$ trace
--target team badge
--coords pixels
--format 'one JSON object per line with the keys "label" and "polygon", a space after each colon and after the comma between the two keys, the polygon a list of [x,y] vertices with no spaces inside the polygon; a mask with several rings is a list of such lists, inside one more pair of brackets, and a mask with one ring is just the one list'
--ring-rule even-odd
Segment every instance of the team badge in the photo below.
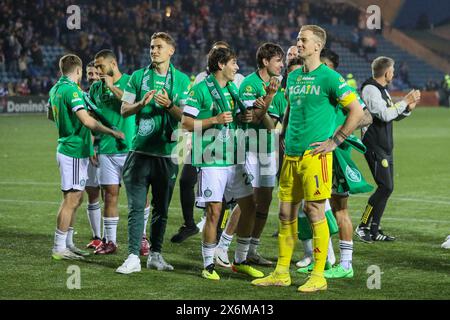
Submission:
{"label": "team badge", "polygon": [[246,85],[245,91],[247,92],[251,92],[252,90],[252,88],[249,84],[247,87]]}
{"label": "team badge", "polygon": [[217,139],[222,142],[225,142],[229,140],[230,136],[230,130],[229,132],[228,127],[224,126],[221,130],[217,136]]}
{"label": "team badge", "polygon": [[147,136],[151,134],[154,131],[155,127],[155,122],[153,118],[148,118],[150,119],[141,119],[139,123],[138,135],[143,136]]}
{"label": "team badge", "polygon": [[204,195],[206,198],[210,198],[212,195],[212,191],[208,188],[204,191]]}
{"label": "team badge", "polygon": [[74,98],[78,98],[79,96],[77,92],[74,92],[73,95]]}
{"label": "team badge", "polygon": [[80,186],[83,187],[84,187],[86,183],[85,179],[82,179],[80,182]]}
{"label": "team badge", "polygon": [[191,91],[189,94],[190,97],[193,97],[195,93],[194,91]]}
{"label": "team badge", "polygon": [[351,181],[356,183],[361,182],[361,174],[358,170],[347,165],[345,174],[347,178]]}

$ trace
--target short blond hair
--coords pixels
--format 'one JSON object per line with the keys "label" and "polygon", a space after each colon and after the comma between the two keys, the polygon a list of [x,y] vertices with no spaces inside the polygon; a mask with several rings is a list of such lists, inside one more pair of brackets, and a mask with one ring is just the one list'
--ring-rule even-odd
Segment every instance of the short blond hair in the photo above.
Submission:
{"label": "short blond hair", "polygon": [[175,41],[168,33],[164,32],[156,32],[151,36],[151,40],[158,39],[158,38],[164,40],[167,44],[171,45],[175,50],[176,46],[176,42]]}
{"label": "short blond hair", "polygon": [[326,43],[327,37],[326,32],[324,29],[317,25],[305,25],[301,27],[300,32],[303,30],[304,31],[311,31],[319,40],[322,45],[322,48],[324,48]]}
{"label": "short blond hair", "polygon": [[373,78],[379,78],[384,76],[387,71],[390,67],[394,66],[395,62],[392,58],[384,56],[380,56],[373,60],[373,61],[371,65]]}
{"label": "short blond hair", "polygon": [[60,58],[59,63],[59,68],[62,75],[66,75],[71,73],[75,71],[76,67],[78,67],[82,68],[82,61],[77,55],[73,54],[67,54]]}

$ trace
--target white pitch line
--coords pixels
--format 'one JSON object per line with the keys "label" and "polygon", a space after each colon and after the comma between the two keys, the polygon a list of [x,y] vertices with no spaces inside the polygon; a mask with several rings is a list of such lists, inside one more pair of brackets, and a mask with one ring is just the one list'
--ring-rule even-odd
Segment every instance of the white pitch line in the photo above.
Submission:
{"label": "white pitch line", "polygon": [[[410,218],[412,217],[405,218],[391,217],[383,217],[384,220],[405,221],[413,222],[428,223],[439,223],[450,224],[450,217],[448,220],[424,219]],[[27,204],[50,205],[60,205],[60,202],[49,201],[29,200],[2,199],[0,199],[0,203]],[[177,210],[181,210],[181,207],[171,205],[168,209]],[[276,215],[279,213],[273,211],[269,213],[272,215]],[[120,208],[127,208],[127,205],[119,205]],[[86,206],[85,204],[81,206]]]}
{"label": "white pitch line", "polygon": [[450,224],[450,219],[446,220],[438,220],[424,219],[408,218],[404,218],[386,217],[381,218],[384,220],[403,221],[407,221],[425,223],[437,223]]}
{"label": "white pitch line", "polygon": [[[450,205],[450,201],[435,200],[429,199],[419,199],[407,198],[395,196],[394,197],[390,197],[389,200],[402,201],[411,202],[428,203],[433,204],[437,204]],[[362,198],[369,198],[369,196],[361,195],[352,195],[349,197]]]}
{"label": "white pitch line", "polygon": [[38,204],[47,205],[45,204],[54,205],[59,205],[62,203],[60,202],[45,201],[31,200],[25,200],[7,199],[0,199],[0,202],[8,203],[29,204]]}
{"label": "white pitch line", "polygon": [[50,186],[55,186],[60,184],[53,182],[43,182],[25,181],[0,181],[0,185],[35,185],[39,186],[43,185]]}

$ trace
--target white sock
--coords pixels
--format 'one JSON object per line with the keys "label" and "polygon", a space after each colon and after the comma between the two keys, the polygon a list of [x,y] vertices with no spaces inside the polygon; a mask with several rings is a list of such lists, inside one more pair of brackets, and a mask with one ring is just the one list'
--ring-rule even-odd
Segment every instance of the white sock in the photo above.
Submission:
{"label": "white sock", "polygon": [[312,239],[307,239],[309,240],[302,240],[302,242],[304,249],[304,255],[307,256],[312,257],[313,255],[312,243]]}
{"label": "white sock", "polygon": [[74,229],[73,227],[69,227],[68,231],[67,232],[66,243],[66,247],[69,248],[73,246],[74,246],[73,239]]}
{"label": "white sock", "polygon": [[101,210],[99,202],[95,202],[97,203],[89,203],[87,207],[87,213],[93,235],[93,237],[101,238]]}
{"label": "white sock", "polygon": [[233,237],[233,235],[228,235],[224,230],[221,235],[221,237],[218,244],[218,247],[228,250],[232,241]]}
{"label": "white sock", "polygon": [[203,263],[205,268],[211,264],[214,263],[214,254],[216,246],[216,243],[203,243],[202,241],[202,251]]}
{"label": "white sock", "polygon": [[353,241],[344,241],[340,240],[339,242],[340,254],[340,264],[343,268],[349,270],[352,266],[352,261],[353,245]]}
{"label": "white sock", "polygon": [[107,243],[111,241],[116,245],[116,241],[117,227],[119,221],[119,217],[104,217],[103,219],[104,225],[104,229],[106,241]]}
{"label": "white sock", "polygon": [[56,229],[54,237],[54,241],[53,252],[60,252],[65,250],[66,248],[66,244],[67,232],[60,231],[59,229]]}
{"label": "white sock", "polygon": [[251,238],[249,237],[247,238],[237,237],[237,243],[235,253],[235,257],[234,262],[239,264],[240,263],[244,262],[247,258],[248,253],[250,245]]}
{"label": "white sock", "polygon": [[250,241],[250,244],[248,254],[251,255],[255,255],[257,251],[257,249],[260,243],[260,239],[258,238],[254,238],[252,237]]}
{"label": "white sock", "polygon": [[145,208],[144,213],[144,229],[143,236],[146,237],[146,228],[150,213],[150,209],[151,207],[149,206]]}
{"label": "white sock", "polygon": [[331,235],[329,239],[329,244],[327,254],[327,258],[328,262],[332,265],[334,265],[336,261],[336,259],[333,247]]}

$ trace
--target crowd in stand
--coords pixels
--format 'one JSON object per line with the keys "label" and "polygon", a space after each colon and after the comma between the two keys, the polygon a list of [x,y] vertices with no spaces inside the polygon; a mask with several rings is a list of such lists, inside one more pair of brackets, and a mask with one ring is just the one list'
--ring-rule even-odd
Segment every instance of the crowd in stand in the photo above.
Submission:
{"label": "crowd in stand", "polygon": [[211,44],[219,39],[231,43],[238,54],[241,71],[250,73],[254,66],[255,51],[259,44],[265,41],[280,43],[286,47],[292,44],[298,33],[298,26],[308,23],[352,23],[356,9],[340,4],[331,4],[325,1],[305,1],[299,2],[288,0],[235,0],[215,1],[197,0],[189,1],[173,0],[139,1],[135,0],[121,1],[93,1],[81,0],[77,2],[81,10],[81,30],[69,30],[66,25],[68,15],[66,11],[71,1],[39,0],[30,5],[29,1],[21,0],[4,0],[0,5],[0,72],[5,71],[20,75],[21,82],[9,86],[8,91],[24,94],[46,91],[49,76],[54,81],[57,70],[57,61],[45,66],[41,46],[60,44],[68,51],[78,54],[86,64],[98,50],[105,48],[111,48],[116,52],[123,71],[130,72],[148,62],[148,55],[147,51],[149,36],[154,30],[163,30],[169,32],[177,41],[177,54],[174,61],[180,69],[189,74],[196,74],[205,68],[205,56]]}
{"label": "crowd in stand", "polygon": [[[41,46],[46,45],[60,45],[68,52],[73,52],[80,56],[86,65],[98,51],[105,48],[112,48],[116,54],[122,70],[129,73],[149,62],[148,51],[149,36],[156,30],[167,31],[177,40],[177,49],[173,62],[187,74],[196,74],[204,70],[206,62],[205,55],[214,41],[223,40],[231,44],[238,54],[241,73],[246,74],[252,72],[255,67],[255,50],[262,42],[269,41],[278,43],[285,48],[295,43],[299,26],[309,23],[335,25],[343,24],[354,27],[350,49],[363,56],[376,51],[376,37],[365,29],[365,13],[353,7],[340,3],[331,3],[327,1],[257,0],[230,0],[218,1],[196,0],[189,1],[173,0],[158,0],[142,1],[134,0],[76,1],[80,8],[81,30],[71,30],[67,28],[68,6],[72,5],[72,1],[40,0],[34,1],[32,5],[27,0],[5,0],[0,3],[0,73],[14,74],[19,81],[5,81],[0,87],[10,95],[20,95],[46,93],[57,76],[57,60],[45,62]],[[331,33],[328,45],[334,40]]]}

